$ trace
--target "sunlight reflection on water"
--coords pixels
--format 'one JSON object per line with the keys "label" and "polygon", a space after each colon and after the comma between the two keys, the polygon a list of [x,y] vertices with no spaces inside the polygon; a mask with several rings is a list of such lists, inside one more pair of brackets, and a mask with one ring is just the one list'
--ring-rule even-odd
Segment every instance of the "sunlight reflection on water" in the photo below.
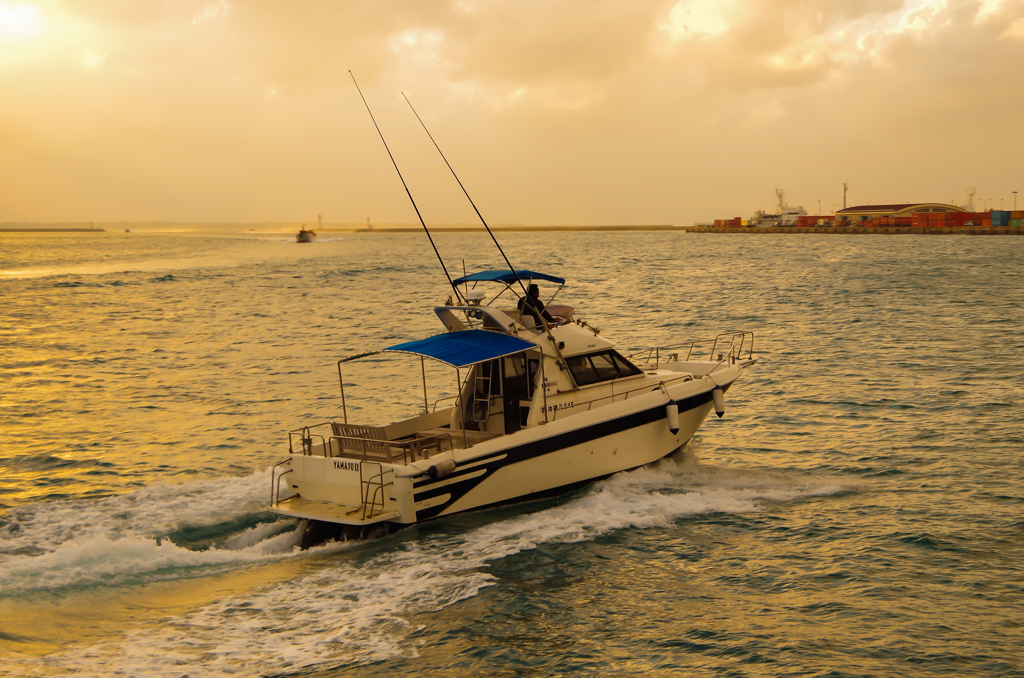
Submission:
{"label": "sunlight reflection on water", "polygon": [[[796,674],[842,669],[857,675],[893,675],[912,665],[915,675],[1009,675],[1019,664],[1022,563],[1022,391],[1020,238],[783,236],[726,236],[668,233],[502,233],[513,262],[568,278],[568,297],[625,352],[743,329],[754,330],[760,361],[728,393],[726,418],[708,420],[685,454],[554,502],[443,521],[348,551],[292,555],[289,533],[263,511],[270,480],[264,471],[285,454],[288,429],[338,416],[337,358],[441,331],[431,308],[447,296],[446,283],[422,234],[354,234],[301,246],[279,235],[189,233],[34,236],[2,234],[0,366],[5,381],[0,420],[0,562],[6,566],[0,587],[40,587],[22,595],[0,595],[4,619],[32,613],[31,628],[1,626],[0,645],[31,675],[46,671],[102,675],[102,658],[133,657],[155,672],[253,675],[301,669],[329,675],[454,672]],[[421,406],[420,390],[394,403],[403,386],[368,362],[351,372],[350,407],[374,424]],[[486,235],[439,233],[435,238],[455,273],[501,266]],[[218,604],[199,594],[187,605],[167,603],[166,587],[210,576],[228,593]],[[85,610],[91,600],[96,617],[76,620],[79,636],[61,640],[62,610]],[[120,610],[128,593],[148,612],[142,628]]]}

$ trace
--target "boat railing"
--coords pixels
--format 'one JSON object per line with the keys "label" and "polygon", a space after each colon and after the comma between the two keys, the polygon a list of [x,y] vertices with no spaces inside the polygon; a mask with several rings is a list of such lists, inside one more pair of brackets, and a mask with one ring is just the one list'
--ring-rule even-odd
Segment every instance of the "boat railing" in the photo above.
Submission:
{"label": "boat railing", "polygon": [[[383,436],[383,427],[349,425],[332,422],[324,422],[289,432],[289,453],[313,456],[351,458],[363,461],[407,464],[419,458],[428,458],[433,450],[434,454],[446,449],[443,443],[447,442],[447,449],[453,449],[452,434],[432,432],[426,435],[418,433],[398,440],[389,440]],[[332,432],[327,435],[310,432],[319,427],[329,427]]]}
{"label": "boat railing", "polygon": [[[742,359],[753,359],[754,332],[750,331],[735,331],[718,334],[711,352],[711,360],[716,360],[716,355],[719,362],[729,358]],[[746,350],[746,356],[743,355]]]}
{"label": "boat railing", "polygon": [[642,387],[618,393],[614,393],[589,400],[575,403],[570,407],[558,409],[553,413],[552,420],[557,420],[559,414],[578,414],[581,408],[585,407],[585,411],[590,411],[598,403],[607,400],[613,403],[619,401],[623,401],[628,400],[630,396],[634,396],[638,394],[646,394],[668,384],[690,381],[694,380],[694,376],[690,374],[681,374],[680,376],[666,379],[660,382],[658,387],[653,389],[649,383]]}
{"label": "boat railing", "polygon": [[699,359],[707,353],[707,360],[721,362],[729,358],[744,359],[753,359],[754,333],[749,331],[735,331],[718,334],[714,339],[696,340],[672,346],[651,348],[639,351],[630,355],[629,359],[638,363],[651,364],[655,369],[663,362],[675,362]]}
{"label": "boat railing", "polygon": [[289,453],[294,454],[301,453],[296,451],[296,443],[298,443],[298,448],[304,456],[312,456],[314,447],[314,439],[318,438],[320,442],[320,447],[325,449],[326,445],[325,437],[321,434],[311,432],[311,429],[330,424],[317,424],[292,431],[289,431]]}
{"label": "boat railing", "polygon": [[294,469],[289,469],[279,474],[277,472],[279,467],[290,462],[287,459],[286,460],[279,462],[272,467],[272,476],[271,481],[272,485],[271,490],[271,506],[275,506],[279,503],[280,491],[280,480],[286,475],[293,472]]}
{"label": "boat railing", "polygon": [[457,400],[460,396],[460,394],[455,394],[455,395],[444,397],[436,400],[433,405],[432,411],[436,413],[438,404],[450,400]]}

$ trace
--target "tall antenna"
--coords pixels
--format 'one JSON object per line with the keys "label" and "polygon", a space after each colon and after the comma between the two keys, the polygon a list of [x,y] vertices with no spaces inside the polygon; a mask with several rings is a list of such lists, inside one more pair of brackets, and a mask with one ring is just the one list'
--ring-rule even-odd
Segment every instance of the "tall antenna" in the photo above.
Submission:
{"label": "tall antenna", "polygon": [[530,296],[525,285],[518,275],[518,273],[511,263],[488,225],[459,178],[427,128],[406,95],[402,91],[402,95],[405,99],[416,117],[453,175],[460,187],[463,191],[496,246],[521,287],[525,296]]}
{"label": "tall antenna", "polygon": [[395,168],[428,238],[443,269],[451,287],[455,293],[456,297],[465,301],[453,281],[433,240],[417,206],[390,150],[361,90],[351,70],[349,72],[364,104],[392,162]]}

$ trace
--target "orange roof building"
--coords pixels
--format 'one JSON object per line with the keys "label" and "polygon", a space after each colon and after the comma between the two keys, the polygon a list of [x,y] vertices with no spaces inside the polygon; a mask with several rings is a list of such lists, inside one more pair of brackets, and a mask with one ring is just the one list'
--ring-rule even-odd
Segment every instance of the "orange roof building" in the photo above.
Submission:
{"label": "orange roof building", "polygon": [[836,220],[860,221],[867,220],[873,220],[880,217],[910,217],[917,212],[939,213],[958,212],[966,212],[966,210],[954,205],[939,203],[910,203],[904,204],[865,205],[850,207],[835,212]]}

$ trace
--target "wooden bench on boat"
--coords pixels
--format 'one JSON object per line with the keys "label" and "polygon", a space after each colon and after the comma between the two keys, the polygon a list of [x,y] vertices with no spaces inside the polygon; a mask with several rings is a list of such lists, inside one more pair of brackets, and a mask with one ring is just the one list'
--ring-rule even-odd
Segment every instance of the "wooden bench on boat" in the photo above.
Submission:
{"label": "wooden bench on boat", "polygon": [[387,427],[350,424],[331,422],[332,434],[328,442],[329,456],[393,463],[414,461],[418,459],[427,459],[436,454],[453,449],[461,449],[498,436],[498,434],[467,430],[463,431],[440,427],[418,432],[398,439],[389,439]]}
{"label": "wooden bench on boat", "polygon": [[389,439],[387,427],[350,424],[331,422],[332,434],[329,440],[330,456],[344,457],[391,463],[408,462],[427,458],[443,451],[452,449],[453,445],[449,430],[439,430],[423,433],[417,433],[397,439]]}

